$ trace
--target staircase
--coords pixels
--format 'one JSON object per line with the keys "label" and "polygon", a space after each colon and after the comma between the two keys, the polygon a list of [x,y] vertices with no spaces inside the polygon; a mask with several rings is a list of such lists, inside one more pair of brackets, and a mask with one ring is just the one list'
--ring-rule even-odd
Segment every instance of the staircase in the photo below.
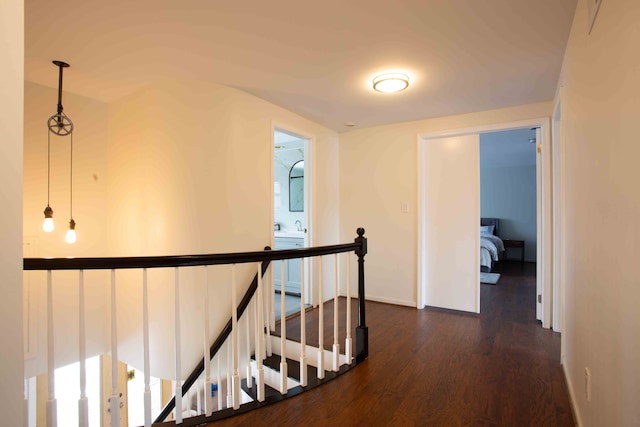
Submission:
{"label": "staircase", "polygon": [[[152,426],[149,362],[150,357],[149,344],[147,293],[147,270],[154,268],[175,268],[175,363],[174,396],[152,423],[191,426],[205,424],[290,398],[335,378],[365,360],[368,355],[368,336],[365,318],[364,289],[364,257],[367,251],[367,242],[363,229],[359,228],[354,243],[288,250],[223,254],[170,257],[50,259],[24,259],[24,270],[47,271],[47,316],[49,391],[47,403],[47,427],[56,427],[56,402],[53,384],[54,356],[53,293],[55,288],[52,274],[58,270],[77,270],[79,274],[80,363],[79,426],[88,426],[84,373],[84,270],[111,270],[111,351],[114,361],[112,372],[116,372],[118,348],[116,294],[116,271],[122,269],[141,269],[143,278],[144,356],[145,394],[144,398],[145,426]],[[214,343],[202,347],[203,357],[185,381],[181,377],[181,356],[180,268],[203,266],[206,274],[208,265],[231,265],[231,303],[229,320]],[[273,260],[299,259],[304,278],[305,260],[314,260],[318,268],[313,287],[317,293],[318,307],[306,312],[304,305],[304,282],[301,286],[301,311],[297,316],[287,319],[285,313],[284,294],[282,294],[280,320],[276,324],[273,306]],[[240,303],[236,301],[235,264],[255,263],[257,273]],[[115,373],[112,377],[112,394],[109,398],[110,427],[120,426],[120,399]],[[351,251],[357,256],[358,299],[351,299]],[[339,297],[339,265],[342,261],[346,266],[346,297]],[[324,260],[329,260],[327,270],[333,267],[332,281],[323,278]],[[209,313],[205,308],[205,343],[209,333]],[[330,281],[333,285],[333,293],[327,298],[322,295]],[[203,299],[206,307],[210,297],[206,278]],[[352,311],[357,311],[357,327],[352,320]]]}
{"label": "staircase", "polygon": [[[234,339],[233,326],[223,343],[218,343],[209,364],[202,369],[197,369],[192,376],[197,379],[190,385],[183,386],[182,419],[178,422],[186,426],[199,425],[228,417],[290,398],[333,379],[357,365],[352,355],[352,335],[359,329],[351,327],[351,312],[357,310],[356,300],[349,297],[331,299],[311,310],[305,310],[303,301],[299,313],[288,318],[284,316],[285,304],[280,305],[282,321],[273,322],[274,313],[270,306],[274,286],[257,279],[255,294],[252,286],[236,311],[239,317],[236,322],[238,334]],[[176,420],[175,401],[171,401],[155,422],[163,422],[172,411]],[[334,285],[337,285],[337,253],[334,257]],[[244,344],[244,348],[234,351],[234,341]],[[211,383],[216,391],[206,394],[203,390],[211,390]],[[347,351],[340,353],[340,341]],[[336,321],[325,324],[325,319],[332,319]],[[322,339],[323,344],[321,351],[319,345]],[[337,327],[342,322],[342,331]],[[269,278],[269,271],[263,276]],[[230,324],[234,324],[234,319],[230,319]]]}

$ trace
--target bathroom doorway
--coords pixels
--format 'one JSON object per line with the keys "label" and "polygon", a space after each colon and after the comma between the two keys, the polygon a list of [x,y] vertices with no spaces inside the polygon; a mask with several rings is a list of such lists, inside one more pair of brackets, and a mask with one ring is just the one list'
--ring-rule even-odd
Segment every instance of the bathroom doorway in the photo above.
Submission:
{"label": "bathroom doorway", "polygon": [[[309,247],[309,172],[308,161],[309,138],[275,127],[273,135],[274,152],[273,163],[274,250]],[[306,306],[310,301],[308,263],[304,261],[304,268],[299,259],[284,260],[273,263],[273,277],[274,297],[272,306],[276,319],[280,319],[283,300],[285,305],[285,317],[300,312],[302,296]]]}

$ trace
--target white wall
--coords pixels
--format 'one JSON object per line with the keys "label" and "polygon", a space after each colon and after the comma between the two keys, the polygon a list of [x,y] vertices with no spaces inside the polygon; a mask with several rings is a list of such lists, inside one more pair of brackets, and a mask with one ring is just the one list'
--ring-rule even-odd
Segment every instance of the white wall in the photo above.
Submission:
{"label": "white wall", "polygon": [[[57,88],[51,88],[24,81],[25,110],[24,120],[24,235],[33,242],[31,257],[105,256],[106,250],[106,221],[107,217],[106,184],[108,179],[106,175],[107,133],[107,103],[64,92],[62,100],[65,114],[74,122],[73,141],[73,216],[76,223],[77,243],[70,245],[64,241],[70,217],[70,137],[51,136],[51,181],[50,204],[54,212],[55,230],[49,234],[42,231],[43,211],[47,204],[47,119],[57,111]],[[58,68],[51,63],[50,69],[52,82],[57,82]],[[73,65],[65,71],[65,80],[74,78]]]}
{"label": "white wall", "polygon": [[[271,173],[272,155],[272,124],[277,121],[278,126],[313,136],[313,181],[315,188],[314,245],[338,243],[337,133],[258,98],[228,87],[200,82],[165,82],[144,89],[110,106],[108,165],[108,230],[109,252],[113,255],[168,255],[261,250],[270,243],[273,232],[271,199],[273,190]],[[152,341],[152,374],[165,378],[173,375],[173,272],[154,271],[150,277]],[[185,269],[181,271],[183,327],[183,374],[189,373],[201,355],[202,313],[201,288],[203,281],[203,269]],[[141,272],[122,273],[122,292],[119,298],[119,334],[124,342],[119,358],[135,366],[141,367]],[[212,321],[212,338],[217,335],[230,315],[229,267],[214,267],[210,273]],[[243,295],[255,270],[239,266],[237,296]]]}
{"label": "white wall", "polygon": [[[418,175],[417,168],[418,146],[418,135],[478,126],[550,116],[552,103],[541,103],[489,111],[382,126],[352,131],[340,135],[340,218],[341,240],[346,241],[355,237],[355,229],[360,226],[366,229],[365,237],[369,238],[369,252],[365,259],[367,298],[377,300],[413,306],[417,305],[417,193]],[[408,213],[401,213],[402,203],[408,203]],[[352,284],[356,276],[353,268]]]}
{"label": "white wall", "polygon": [[2,204],[0,211],[0,279],[2,294],[0,301],[0,339],[2,343],[2,363],[0,363],[0,376],[2,383],[0,390],[0,410],[3,425],[23,426],[23,350],[22,327],[22,224],[23,124],[24,38],[24,4],[22,0],[6,0],[0,3],[0,43],[3,47],[3,66],[0,72],[0,128],[3,134],[0,146],[0,200]]}
{"label": "white wall", "polygon": [[[74,120],[74,211],[79,241],[73,246],[63,242],[69,214],[69,139],[52,138],[51,204],[56,222],[56,231],[47,235],[41,229],[46,197],[47,157],[46,120],[56,110],[57,90],[26,82],[25,119],[24,233],[29,242],[28,257],[168,255],[262,250],[271,240],[272,151],[271,134],[274,121],[313,136],[316,164],[312,171],[317,207],[313,216],[316,245],[338,243],[337,133],[245,93],[227,87],[197,83],[166,83],[145,89],[112,105],[66,93],[62,96],[66,113]],[[152,362],[153,374],[167,379],[173,377],[173,272],[166,270],[149,271]],[[135,366],[142,367],[141,271],[125,271],[117,274],[119,358]],[[54,273],[55,361],[57,367],[77,360],[78,324],[78,273]],[[182,269],[181,292],[184,374],[191,371],[201,353],[203,269]],[[85,272],[87,311],[88,355],[109,352],[109,327],[110,319],[109,272]],[[25,288],[30,296],[29,313],[30,349],[25,371],[28,377],[46,371],[46,275],[39,272],[25,273]],[[212,338],[217,335],[231,313],[229,293],[230,267],[214,267],[210,271]],[[251,266],[238,266],[238,297],[243,294],[254,272]],[[331,298],[331,284],[326,283],[325,295]],[[73,78],[69,70],[64,78]]]}
{"label": "white wall", "polygon": [[[270,243],[273,227],[270,223],[273,185],[271,179],[272,148],[271,135],[273,120],[313,136],[316,166],[313,170],[318,208],[314,216],[316,245],[338,243],[337,133],[245,93],[227,87],[197,83],[167,83],[145,89],[112,105],[66,93],[62,96],[65,112],[74,120],[74,213],[79,239],[74,246],[63,242],[69,215],[69,138],[52,138],[51,202],[57,229],[51,234],[42,232],[41,226],[47,199],[47,147],[46,120],[56,110],[57,90],[26,82],[25,89],[24,233],[29,242],[28,257],[172,255],[260,250]],[[173,272],[168,270],[149,271],[152,364],[154,376],[173,377]],[[117,273],[119,358],[133,365],[142,367],[141,271],[126,271]],[[78,324],[78,273],[54,273],[55,364],[61,366],[77,360]],[[181,274],[181,294],[184,372],[188,374],[201,354],[203,269],[182,269]],[[87,316],[88,355],[109,353],[110,272],[85,272]],[[25,273],[25,289],[29,296],[29,353],[25,370],[28,377],[46,371],[46,275],[40,272]],[[212,338],[216,336],[230,315],[230,267],[213,267],[210,271]],[[255,271],[248,266],[238,266],[238,296],[242,295]],[[331,285],[326,283],[325,295],[331,296]],[[64,78],[72,78],[73,72],[67,71]],[[58,70],[52,65],[54,80]]]}
{"label": "white wall", "polygon": [[[640,25],[640,3],[635,0],[603,1],[591,36],[587,34],[587,1],[581,0],[578,5],[566,53],[560,86],[564,86],[562,121],[564,140],[565,225],[566,273],[565,333],[565,368],[573,394],[575,408],[583,426],[640,426],[640,382],[640,311],[637,306],[640,299],[640,265],[637,260],[640,249],[640,190],[638,119],[640,115]],[[584,379],[587,366],[591,372],[592,394],[589,402],[586,397]]]}
{"label": "white wall", "polygon": [[[480,169],[481,207],[481,217],[500,218],[500,236],[504,239],[516,239],[525,241],[525,261],[536,262],[536,244],[537,240],[536,225],[536,166],[512,166],[510,167],[489,167]],[[520,254],[518,250],[509,249],[509,259],[518,258]]]}

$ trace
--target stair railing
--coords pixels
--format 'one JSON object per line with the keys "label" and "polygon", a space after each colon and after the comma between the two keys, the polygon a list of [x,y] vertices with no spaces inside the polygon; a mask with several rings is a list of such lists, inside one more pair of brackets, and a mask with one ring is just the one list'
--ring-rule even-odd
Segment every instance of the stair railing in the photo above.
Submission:
{"label": "stair railing", "polygon": [[[364,236],[364,229],[359,228],[354,243],[287,250],[201,255],[155,257],[69,258],[25,258],[23,270],[38,270],[47,272],[47,335],[48,399],[46,403],[47,427],[56,426],[55,371],[53,340],[53,271],[74,270],[79,272],[79,341],[80,377],[79,426],[88,426],[86,388],[84,318],[84,270],[111,270],[111,312],[112,392],[109,399],[111,427],[120,426],[119,414],[121,403],[117,380],[117,341],[116,271],[126,269],[142,269],[143,293],[143,338],[145,389],[144,398],[145,426],[151,426],[150,369],[147,278],[147,270],[151,268],[174,268],[176,377],[175,382],[175,395],[154,422],[162,422],[174,410],[176,424],[182,423],[182,399],[175,399],[175,396],[184,396],[203,373],[204,390],[203,413],[196,422],[212,420],[210,390],[211,385],[210,362],[216,355],[221,356],[224,344],[231,336],[231,344],[228,349],[233,366],[229,380],[233,392],[228,396],[227,409],[220,411],[221,417],[233,415],[240,407],[239,332],[239,319],[246,313],[247,357],[251,356],[251,323],[254,324],[255,353],[255,368],[247,367],[246,377],[247,387],[253,387],[252,380],[255,375],[256,397],[254,404],[243,405],[242,411],[261,406],[268,400],[265,396],[262,360],[272,354],[275,337],[271,337],[275,321],[266,317],[273,311],[269,304],[274,293],[273,280],[267,280],[267,286],[263,286],[263,279],[272,260],[300,259],[302,275],[304,279],[304,258],[319,257],[319,321],[317,357],[317,384],[321,383],[325,373],[324,348],[322,256],[334,254],[334,336],[331,365],[333,371],[341,370],[338,337],[338,254],[355,252],[358,259],[358,324],[356,328],[355,364],[352,364],[350,267],[347,261],[345,360],[351,368],[368,357],[368,331],[365,319],[364,257],[367,252],[367,240]],[[205,343],[203,358],[183,384],[181,380],[180,293],[180,267],[232,264],[232,316],[216,340],[209,346]],[[280,393],[286,395],[289,390],[287,383],[287,348],[293,344],[286,338],[286,317],[284,299],[285,294],[282,288],[280,322]],[[259,262],[256,275],[239,305],[235,300],[235,264]],[[301,291],[301,325],[299,349],[300,388],[308,387],[306,364],[309,347],[306,342],[304,291],[304,282]],[[208,312],[205,308],[205,337],[208,337]],[[207,289],[205,285],[205,301],[208,301]],[[253,302],[253,310],[247,309]],[[253,313],[253,322],[248,313]]]}

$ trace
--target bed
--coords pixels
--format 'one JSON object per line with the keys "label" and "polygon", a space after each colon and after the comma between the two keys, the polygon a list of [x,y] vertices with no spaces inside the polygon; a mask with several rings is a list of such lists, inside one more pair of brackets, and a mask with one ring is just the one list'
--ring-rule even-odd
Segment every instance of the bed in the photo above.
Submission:
{"label": "bed", "polygon": [[504,246],[502,241],[499,237],[499,219],[495,218],[481,218],[480,223],[480,263],[482,272],[491,272],[495,264],[499,260],[499,256],[504,250]]}

